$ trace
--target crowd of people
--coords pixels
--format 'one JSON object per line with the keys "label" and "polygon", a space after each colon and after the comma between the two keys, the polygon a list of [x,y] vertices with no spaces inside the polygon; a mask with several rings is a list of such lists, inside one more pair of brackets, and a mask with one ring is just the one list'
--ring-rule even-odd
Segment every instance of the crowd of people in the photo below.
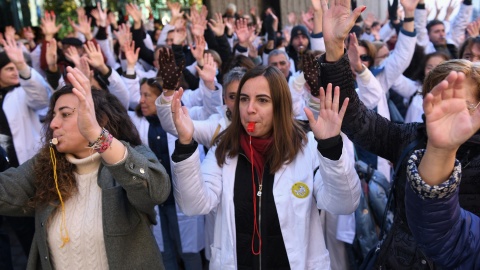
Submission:
{"label": "crowd of people", "polygon": [[[450,1],[445,18],[430,19],[424,0],[396,0],[388,3],[388,18],[382,22],[353,0],[311,0],[311,7],[300,16],[290,13],[283,29],[273,8],[258,13],[252,7],[247,14],[228,3],[224,14],[209,14],[207,7],[186,9],[178,3],[168,3],[170,21],[164,25],[151,14],[147,19],[136,4],[125,5],[126,18],[118,20],[114,12],[98,7],[77,9],[77,18],[68,18],[73,31],[61,38],[55,13],[46,10],[39,29],[4,27],[0,36],[0,174],[0,224],[11,226],[16,236],[0,231],[0,269],[13,269],[9,239],[17,236],[28,259],[27,269],[204,269],[310,269],[475,269],[480,266],[480,187],[479,183],[480,145],[480,19],[472,19],[472,0],[463,0],[455,17],[449,18],[456,4]],[[380,174],[385,183],[378,198],[370,197],[378,187]],[[359,162],[368,165],[367,173],[359,172]]]}

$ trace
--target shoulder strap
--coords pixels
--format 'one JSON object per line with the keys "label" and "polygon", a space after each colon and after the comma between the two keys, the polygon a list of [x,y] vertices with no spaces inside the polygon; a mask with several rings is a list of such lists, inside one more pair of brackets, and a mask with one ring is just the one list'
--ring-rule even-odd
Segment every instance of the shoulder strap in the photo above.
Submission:
{"label": "shoulder strap", "polygon": [[419,136],[413,141],[409,143],[405,149],[404,149],[397,162],[393,176],[393,180],[388,197],[387,204],[385,208],[383,217],[382,222],[383,220],[379,236],[379,244],[377,247],[378,250],[379,248],[380,243],[383,239],[384,235],[386,226],[386,222],[387,216],[391,206],[393,199],[393,195],[398,178],[397,175],[403,160],[404,160],[405,156],[413,149],[423,140],[423,136],[419,134],[421,136]]}

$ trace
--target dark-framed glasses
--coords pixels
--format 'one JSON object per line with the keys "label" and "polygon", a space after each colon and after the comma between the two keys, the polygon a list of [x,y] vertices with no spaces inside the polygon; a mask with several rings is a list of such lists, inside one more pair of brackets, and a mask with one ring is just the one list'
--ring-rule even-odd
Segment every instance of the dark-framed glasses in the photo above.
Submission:
{"label": "dark-framed glasses", "polygon": [[145,81],[149,86],[156,87],[162,92],[163,92],[163,88],[157,80],[157,78],[147,78],[149,79],[143,78],[141,82],[142,85]]}
{"label": "dark-framed glasses", "polygon": [[369,55],[365,54],[364,54],[360,55],[361,62],[362,61],[367,62],[371,60],[372,59]]}

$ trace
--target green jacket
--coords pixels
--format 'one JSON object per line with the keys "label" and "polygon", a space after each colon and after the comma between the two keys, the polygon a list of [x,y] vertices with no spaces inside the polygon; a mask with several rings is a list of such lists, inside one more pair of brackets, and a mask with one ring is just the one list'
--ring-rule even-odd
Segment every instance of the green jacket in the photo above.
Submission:
{"label": "green jacket", "polygon": [[[167,199],[171,188],[168,174],[150,149],[143,145],[133,148],[125,142],[128,152],[126,160],[120,164],[108,165],[102,161],[98,174],[98,184],[102,190],[102,203],[104,238],[108,262],[110,269],[164,269],[160,251],[150,228],[150,224],[156,224],[154,207]],[[0,215],[23,216],[35,216],[35,233],[28,261],[27,269],[52,269],[47,241],[46,223],[55,208],[53,204],[39,210],[24,207],[35,193],[33,167],[37,165],[35,156],[17,168],[12,168],[0,174]],[[53,203],[58,205],[59,201]]]}

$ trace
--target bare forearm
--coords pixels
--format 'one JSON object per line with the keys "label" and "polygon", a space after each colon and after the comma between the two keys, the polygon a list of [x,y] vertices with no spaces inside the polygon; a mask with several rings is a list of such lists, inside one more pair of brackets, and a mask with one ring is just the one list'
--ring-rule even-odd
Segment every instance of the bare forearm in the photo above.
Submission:
{"label": "bare forearm", "polygon": [[339,60],[343,55],[344,53],[343,42],[342,42],[338,44],[332,44],[334,43],[328,44],[327,43],[325,44],[326,50],[326,61],[331,62],[335,62]]}
{"label": "bare forearm", "polygon": [[321,33],[323,30],[322,24],[322,20],[323,16],[322,15],[322,11],[318,11],[314,12],[314,29],[313,33],[316,34]]}
{"label": "bare forearm", "polygon": [[[412,32],[414,31],[414,21],[410,21],[412,22],[404,22],[402,26],[405,31]],[[405,18],[413,18],[415,13],[413,9],[412,11],[405,11]]]}

